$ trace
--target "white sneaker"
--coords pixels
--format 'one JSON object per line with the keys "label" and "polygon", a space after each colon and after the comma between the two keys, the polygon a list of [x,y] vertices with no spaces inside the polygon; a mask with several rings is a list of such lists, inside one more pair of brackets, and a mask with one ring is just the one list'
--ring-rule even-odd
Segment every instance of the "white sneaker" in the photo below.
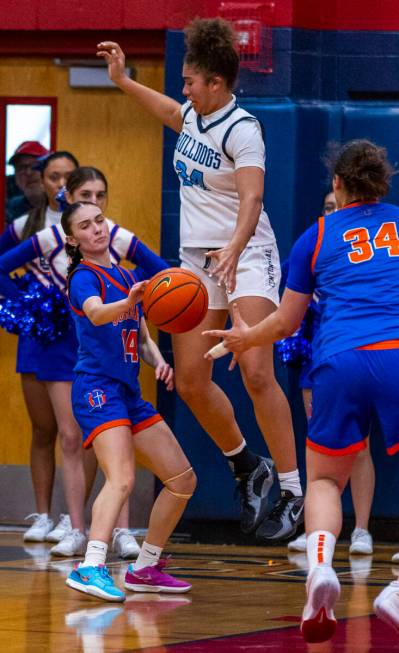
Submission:
{"label": "white sneaker", "polygon": [[52,542],[60,542],[64,537],[68,533],[72,530],[72,527],[69,515],[67,514],[61,514],[58,522],[54,529],[49,532],[46,538],[47,541]]}
{"label": "white sneaker", "polygon": [[399,552],[397,553],[396,553],[392,556],[391,561],[395,563],[399,563]]}
{"label": "white sneaker", "polygon": [[330,565],[324,564],[320,564],[314,568],[308,576],[306,585],[307,597],[307,601],[304,608],[301,625],[301,632],[306,642],[313,643],[326,641],[332,637],[336,628],[336,621],[333,610],[335,604],[340,594],[340,585],[334,570]]}
{"label": "white sneaker", "polygon": [[67,533],[61,541],[50,549],[51,555],[59,556],[72,557],[76,555],[82,555],[85,553],[86,543],[86,536],[77,529],[73,529]]}
{"label": "white sneaker", "polygon": [[288,551],[305,552],[306,552],[306,533],[304,533],[287,544]]}
{"label": "white sneaker", "polygon": [[112,550],[122,559],[135,559],[139,555],[141,547],[140,546],[129,529],[123,528],[115,528],[113,531]]}
{"label": "white sneaker", "polygon": [[374,610],[378,617],[391,626],[399,633],[399,581],[392,581],[377,597],[374,602]]}
{"label": "white sneaker", "polygon": [[373,540],[371,535],[366,529],[355,528],[351,536],[351,544],[349,550],[350,554],[354,554],[371,555],[373,552]]}
{"label": "white sneaker", "polygon": [[48,534],[53,528],[54,524],[52,520],[49,518],[47,513],[32,513],[25,518],[26,520],[32,518],[34,519],[33,523],[28,530],[24,533],[23,538],[24,541],[29,541],[44,542]]}

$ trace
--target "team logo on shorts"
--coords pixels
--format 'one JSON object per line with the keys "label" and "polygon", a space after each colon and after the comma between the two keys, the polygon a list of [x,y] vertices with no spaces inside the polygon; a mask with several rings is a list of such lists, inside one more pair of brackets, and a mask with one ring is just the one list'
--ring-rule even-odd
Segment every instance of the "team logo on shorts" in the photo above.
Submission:
{"label": "team logo on shorts", "polygon": [[103,390],[97,388],[85,394],[85,398],[89,406],[90,412],[98,408],[102,408],[102,407],[106,402],[106,396]]}

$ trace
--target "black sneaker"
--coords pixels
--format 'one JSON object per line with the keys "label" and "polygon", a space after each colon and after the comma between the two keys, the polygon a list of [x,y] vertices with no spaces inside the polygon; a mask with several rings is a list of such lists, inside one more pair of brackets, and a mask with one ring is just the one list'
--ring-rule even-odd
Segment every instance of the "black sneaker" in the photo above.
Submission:
{"label": "black sneaker", "polygon": [[268,458],[259,457],[258,462],[258,466],[250,473],[237,475],[238,487],[241,497],[241,504],[240,527],[242,532],[247,534],[255,530],[267,513],[268,505],[268,494],[274,482],[274,461]]}
{"label": "black sneaker", "polygon": [[282,490],[280,498],[276,501],[272,510],[258,528],[256,532],[256,539],[266,542],[284,540],[295,534],[298,528],[304,522],[304,497],[298,497],[288,490]]}

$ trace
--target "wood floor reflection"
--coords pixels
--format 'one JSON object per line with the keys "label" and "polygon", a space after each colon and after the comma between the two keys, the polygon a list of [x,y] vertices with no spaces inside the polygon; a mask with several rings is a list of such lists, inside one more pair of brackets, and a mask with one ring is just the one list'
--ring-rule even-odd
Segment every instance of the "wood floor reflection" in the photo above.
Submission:
{"label": "wood floor reflection", "polygon": [[[78,593],[66,587],[65,580],[75,561],[50,559],[48,544],[23,543],[21,534],[0,533],[0,652],[15,653],[125,653],[144,650],[148,653],[233,653],[273,651],[307,651],[311,653],[367,653],[399,651],[399,635],[372,615],[372,602],[381,589],[399,573],[399,568],[390,564],[393,548],[377,544],[375,556],[349,557],[347,547],[341,544],[338,548],[334,564],[342,585],[342,594],[336,613],[340,621],[337,633],[331,642],[306,647],[299,634],[298,627],[304,599],[304,581],[306,574],[306,556],[302,554],[287,554],[286,546],[269,548],[178,544],[168,546],[171,573],[189,579],[193,584],[193,591],[185,595],[129,594],[125,605],[108,604]],[[121,588],[127,563],[113,557],[109,566],[117,583]]]}

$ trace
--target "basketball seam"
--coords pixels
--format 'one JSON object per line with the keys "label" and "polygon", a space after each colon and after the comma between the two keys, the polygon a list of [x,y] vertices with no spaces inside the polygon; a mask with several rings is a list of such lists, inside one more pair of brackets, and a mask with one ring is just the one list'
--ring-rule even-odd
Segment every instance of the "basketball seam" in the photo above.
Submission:
{"label": "basketball seam", "polygon": [[[181,288],[188,285],[196,285],[197,287],[197,291],[198,293],[198,288],[201,287],[201,282],[198,283],[198,280],[192,279],[192,280],[179,285],[180,286],[174,286],[166,291],[160,296],[154,299],[154,300],[147,309],[146,313],[149,319],[152,320],[149,316],[150,311],[155,304],[166,296],[170,293],[179,288]],[[196,297],[197,293],[196,294],[190,301],[190,302]]]}
{"label": "basketball seam", "polygon": [[[198,294],[201,289],[201,284],[197,284],[197,289],[195,295],[191,298],[190,299],[189,303],[184,306],[175,316],[160,324],[159,323],[159,328],[166,325],[175,320],[183,314],[186,310],[194,301],[198,295]],[[189,284],[182,284],[179,288],[184,286],[185,285],[191,285]],[[166,294],[162,296],[164,296],[168,293],[164,293]]]}

